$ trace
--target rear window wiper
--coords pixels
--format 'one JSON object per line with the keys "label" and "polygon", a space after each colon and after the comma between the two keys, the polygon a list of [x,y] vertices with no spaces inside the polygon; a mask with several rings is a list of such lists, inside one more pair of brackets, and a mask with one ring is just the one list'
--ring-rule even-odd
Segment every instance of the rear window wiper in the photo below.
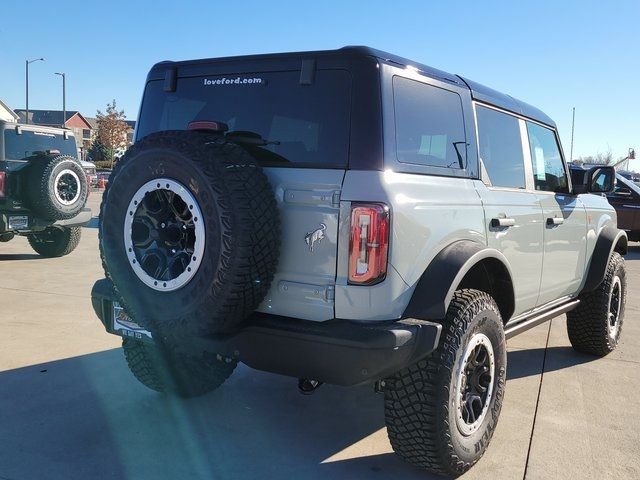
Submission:
{"label": "rear window wiper", "polygon": [[228,140],[238,143],[255,146],[280,145],[280,141],[264,139],[260,134],[255,132],[249,131],[231,131],[226,133],[225,136]]}

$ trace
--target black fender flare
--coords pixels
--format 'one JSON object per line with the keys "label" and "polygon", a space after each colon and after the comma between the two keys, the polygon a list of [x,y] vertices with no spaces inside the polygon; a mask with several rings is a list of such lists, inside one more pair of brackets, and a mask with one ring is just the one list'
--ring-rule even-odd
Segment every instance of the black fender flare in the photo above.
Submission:
{"label": "black fender flare", "polygon": [[606,269],[612,254],[620,244],[620,250],[623,255],[627,253],[627,248],[628,240],[626,232],[610,224],[608,224],[601,230],[592,253],[585,280],[581,293],[588,292],[595,290],[602,282],[606,273]]}
{"label": "black fender flare", "polygon": [[[513,276],[507,259],[502,253],[481,243],[469,240],[459,240],[442,249],[430,263],[419,280],[404,313],[405,317],[415,318],[427,320],[435,320],[444,318],[454,293],[467,273],[476,265],[483,260],[490,258],[500,261],[505,268],[513,285]],[[513,296],[513,289],[509,295]]]}

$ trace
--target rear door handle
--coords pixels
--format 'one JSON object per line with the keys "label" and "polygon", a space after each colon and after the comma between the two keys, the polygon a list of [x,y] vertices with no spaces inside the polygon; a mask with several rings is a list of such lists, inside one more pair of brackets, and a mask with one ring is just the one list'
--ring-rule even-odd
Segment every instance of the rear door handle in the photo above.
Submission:
{"label": "rear door handle", "polygon": [[491,225],[493,228],[504,227],[508,227],[515,226],[515,219],[511,218],[493,218],[491,221]]}
{"label": "rear door handle", "polygon": [[560,225],[564,223],[564,218],[562,217],[549,217],[551,218],[547,218],[547,225],[549,226]]}

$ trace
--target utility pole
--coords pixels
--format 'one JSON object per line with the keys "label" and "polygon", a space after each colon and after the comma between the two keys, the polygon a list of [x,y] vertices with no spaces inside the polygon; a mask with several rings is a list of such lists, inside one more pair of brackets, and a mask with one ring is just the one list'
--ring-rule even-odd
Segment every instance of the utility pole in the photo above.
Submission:
{"label": "utility pole", "polygon": [[571,138],[570,157],[569,161],[573,161],[573,153],[574,139],[574,135],[575,115],[575,107],[573,107],[572,120]]}
{"label": "utility pole", "polygon": [[25,73],[26,71],[25,79],[26,101],[26,116],[25,123],[28,124],[29,122],[29,65],[34,62],[39,61],[45,61],[44,57],[32,60],[25,60]]}
{"label": "utility pole", "polygon": [[63,107],[63,117],[62,126],[64,129],[66,122],[66,73],[57,72],[54,74],[58,75],[62,77]]}

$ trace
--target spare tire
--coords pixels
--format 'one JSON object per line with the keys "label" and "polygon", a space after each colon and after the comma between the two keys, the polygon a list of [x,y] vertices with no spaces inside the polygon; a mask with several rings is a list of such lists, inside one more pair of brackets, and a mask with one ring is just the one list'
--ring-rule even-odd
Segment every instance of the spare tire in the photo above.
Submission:
{"label": "spare tire", "polygon": [[270,288],[279,256],[280,225],[277,204],[267,177],[244,149],[220,136],[193,131],[165,131],[152,134],[137,142],[118,162],[103,196],[99,237],[100,250],[106,275],[113,282],[117,296],[127,311],[137,322],[157,334],[204,334],[230,331],[256,309]]}
{"label": "spare tire", "polygon": [[88,185],[84,170],[78,161],[72,157],[65,155],[43,155],[32,159],[28,172],[28,183],[27,190],[28,204],[31,210],[36,214],[47,220],[64,220],[72,218],[79,214],[85,206],[88,194]]}

